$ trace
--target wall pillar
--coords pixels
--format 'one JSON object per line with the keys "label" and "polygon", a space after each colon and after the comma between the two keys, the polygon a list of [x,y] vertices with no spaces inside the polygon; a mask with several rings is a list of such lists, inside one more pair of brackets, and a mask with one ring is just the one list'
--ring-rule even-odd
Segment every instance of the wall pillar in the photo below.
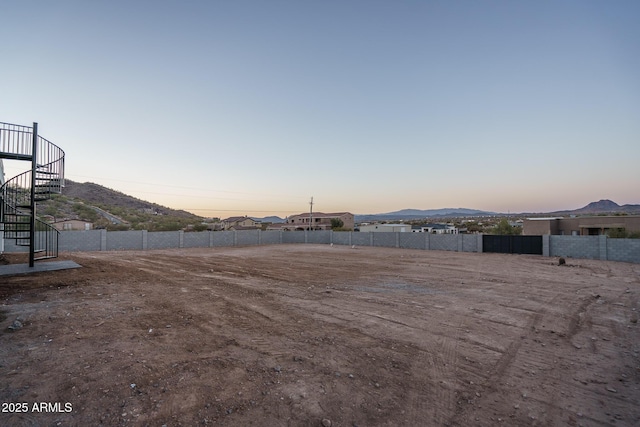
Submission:
{"label": "wall pillar", "polygon": [[184,232],[183,230],[179,230],[179,248],[184,248]]}
{"label": "wall pillar", "polygon": [[105,229],[101,229],[100,232],[100,250],[102,251],[106,251],[107,249],[107,230]]}
{"label": "wall pillar", "polygon": [[542,256],[549,257],[551,256],[550,245],[551,236],[548,234],[544,234],[546,235],[542,235]]}
{"label": "wall pillar", "polygon": [[147,250],[148,248],[148,231],[146,230],[142,230],[142,244],[141,246],[142,250]]}
{"label": "wall pillar", "polygon": [[483,235],[482,233],[478,233],[477,236],[477,253],[482,253],[483,251]]}
{"label": "wall pillar", "polygon": [[600,235],[598,240],[599,246],[599,259],[602,260],[606,260],[608,259],[607,255],[607,236],[605,235]]}

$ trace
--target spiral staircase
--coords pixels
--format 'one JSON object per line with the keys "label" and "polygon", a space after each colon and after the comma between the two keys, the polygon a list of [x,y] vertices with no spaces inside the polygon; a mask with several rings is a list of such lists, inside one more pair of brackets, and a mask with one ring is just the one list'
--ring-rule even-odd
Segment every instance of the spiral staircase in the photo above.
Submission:
{"label": "spiral staircase", "polygon": [[64,183],[64,151],[54,144],[38,135],[38,126],[35,122],[32,127],[0,122],[0,163],[3,159],[27,161],[31,163],[31,169],[1,183],[0,190],[0,239],[2,234],[5,240],[14,240],[16,245],[29,247],[29,267],[34,267],[34,261],[57,257],[59,232],[51,225],[38,219],[36,215],[37,202],[49,199],[52,194],[60,193]]}

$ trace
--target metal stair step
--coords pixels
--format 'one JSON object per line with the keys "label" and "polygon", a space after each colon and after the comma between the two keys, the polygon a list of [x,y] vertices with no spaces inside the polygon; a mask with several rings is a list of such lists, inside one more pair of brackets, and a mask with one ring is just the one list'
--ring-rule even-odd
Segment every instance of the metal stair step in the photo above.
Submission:
{"label": "metal stair step", "polygon": [[32,160],[33,156],[31,155],[24,154],[20,154],[5,152],[0,152],[0,158],[15,160],[23,160],[28,161]]}
{"label": "metal stair step", "polygon": [[[49,233],[60,233],[49,224],[35,218],[35,202],[50,200],[53,194],[61,193],[64,182],[64,152],[54,144],[42,138],[36,141],[37,127],[35,123],[33,127],[14,125],[0,122],[3,139],[5,131],[9,133],[29,133],[29,129],[33,130],[34,144],[33,150],[21,149],[16,152],[8,152],[0,147],[0,159],[24,160],[31,162],[32,170],[26,172],[8,180],[3,185],[2,201],[0,199],[0,220],[4,238],[14,240],[16,245],[29,247],[30,255],[29,265],[33,268],[33,261],[57,257],[58,250],[56,238],[52,247],[49,241]],[[42,245],[39,238],[34,240],[33,235],[37,233],[47,233],[47,240],[46,247]],[[36,156],[36,152],[45,154],[45,156]],[[33,227],[33,220],[37,220],[37,226]]]}

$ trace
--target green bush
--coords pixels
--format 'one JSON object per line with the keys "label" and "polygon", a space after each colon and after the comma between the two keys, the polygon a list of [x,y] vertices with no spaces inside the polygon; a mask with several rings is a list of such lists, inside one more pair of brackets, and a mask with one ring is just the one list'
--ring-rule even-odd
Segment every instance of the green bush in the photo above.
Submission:
{"label": "green bush", "polygon": [[629,232],[624,228],[612,228],[607,231],[606,235],[610,238],[640,238],[640,232]]}
{"label": "green bush", "polygon": [[522,227],[515,226],[511,226],[506,218],[502,218],[500,221],[491,231],[492,234],[503,235],[520,235],[522,232]]}

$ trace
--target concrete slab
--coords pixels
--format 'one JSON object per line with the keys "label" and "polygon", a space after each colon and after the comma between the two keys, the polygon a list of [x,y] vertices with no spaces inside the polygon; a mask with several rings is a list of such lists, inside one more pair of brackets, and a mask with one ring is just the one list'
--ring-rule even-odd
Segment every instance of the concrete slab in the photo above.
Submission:
{"label": "concrete slab", "polygon": [[29,274],[33,273],[78,268],[83,267],[71,260],[65,260],[63,261],[58,261],[36,262],[34,267],[30,268],[28,264],[18,264],[0,265],[0,276],[9,276]]}

